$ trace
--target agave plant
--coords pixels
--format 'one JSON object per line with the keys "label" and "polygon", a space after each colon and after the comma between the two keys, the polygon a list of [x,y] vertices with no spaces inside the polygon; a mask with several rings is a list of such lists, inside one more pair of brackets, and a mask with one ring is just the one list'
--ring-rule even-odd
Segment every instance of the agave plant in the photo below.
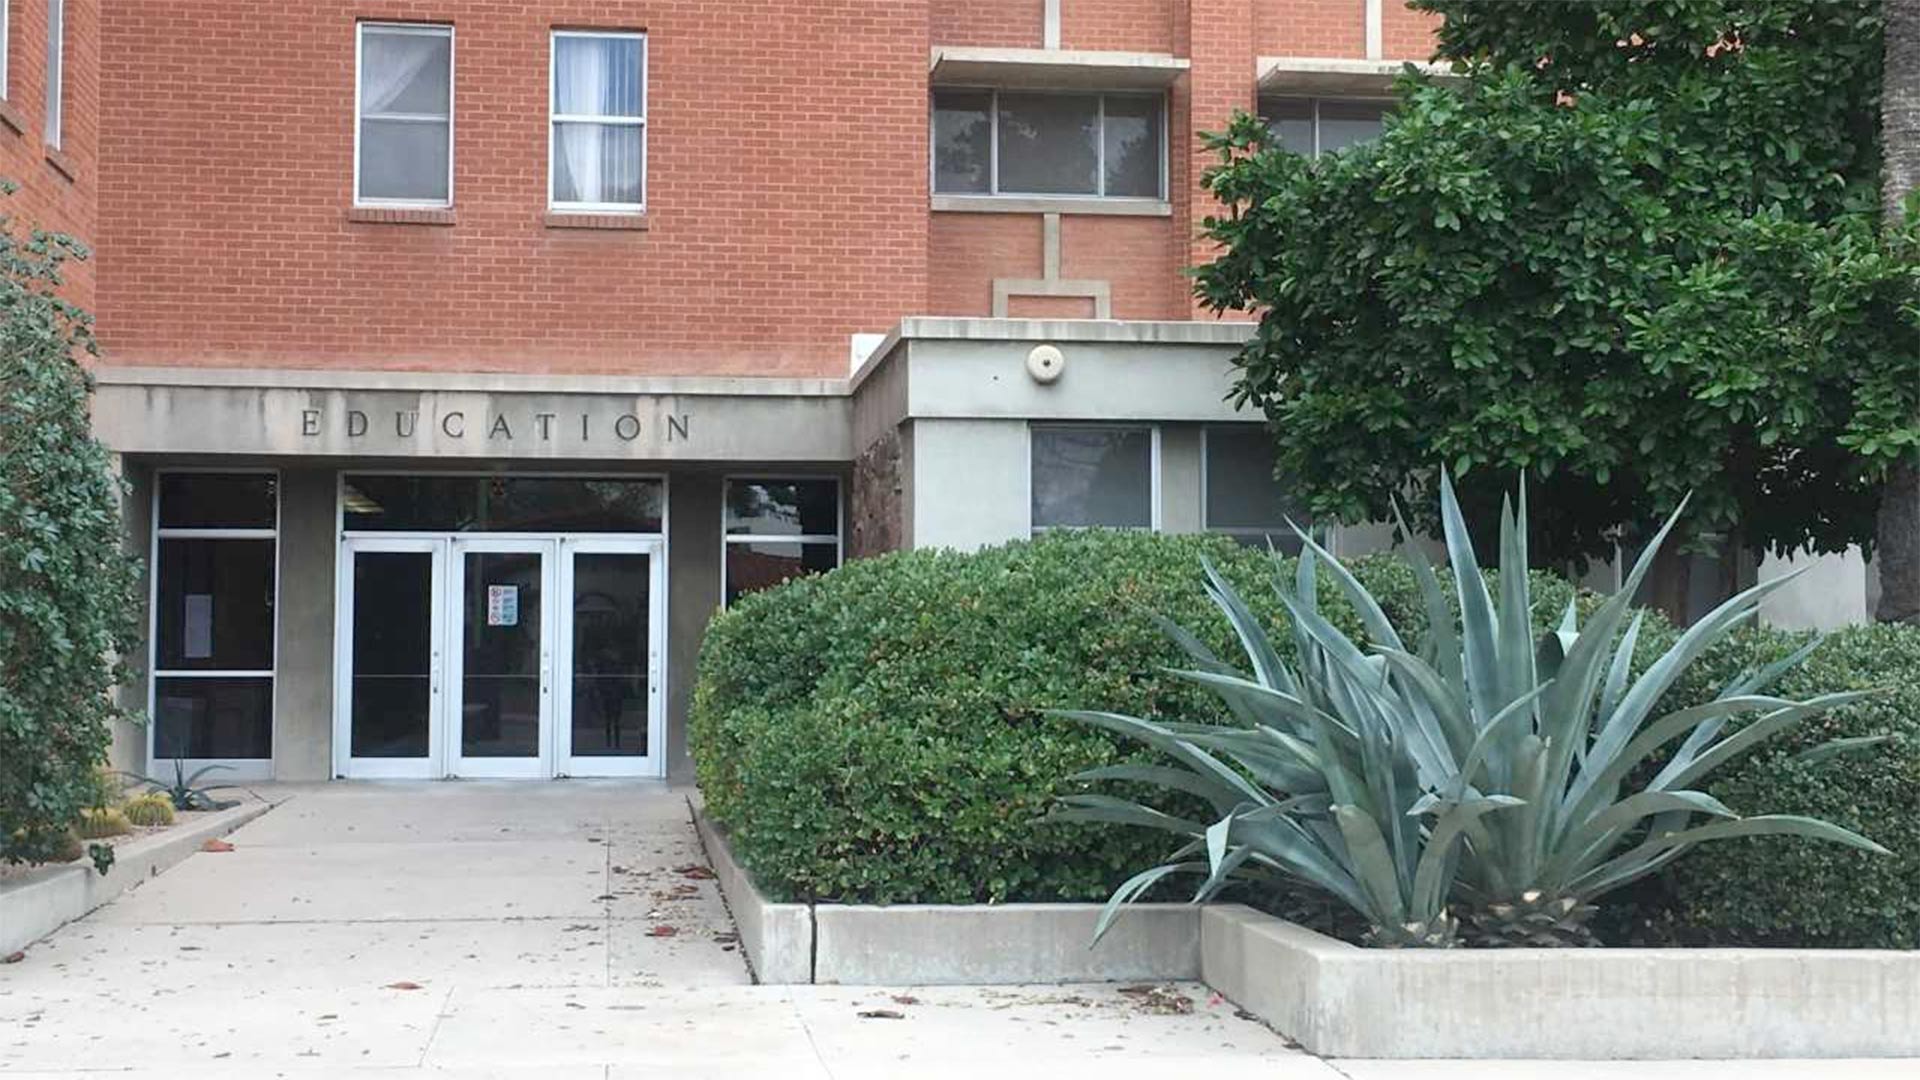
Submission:
{"label": "agave plant", "polygon": [[[1239,879],[1290,879],[1331,894],[1367,919],[1373,944],[1447,946],[1459,939],[1461,909],[1475,944],[1552,945],[1592,943],[1586,924],[1600,895],[1654,872],[1697,843],[1754,835],[1800,835],[1885,853],[1876,843],[1831,823],[1794,815],[1740,816],[1695,786],[1713,770],[1799,722],[1864,695],[1844,692],[1793,702],[1764,692],[1819,644],[1743,676],[1708,703],[1657,714],[1666,692],[1710,646],[1756,615],[1762,599],[1789,579],[1770,581],[1733,597],[1698,622],[1636,676],[1636,649],[1643,623],[1631,602],[1679,512],[1648,545],[1620,587],[1581,627],[1571,603],[1554,630],[1535,639],[1526,543],[1526,507],[1503,506],[1497,590],[1483,576],[1450,483],[1442,478],[1442,518],[1453,596],[1416,545],[1409,552],[1430,629],[1421,650],[1411,649],[1377,602],[1341,563],[1307,536],[1291,582],[1276,573],[1276,591],[1290,621],[1291,655],[1284,659],[1237,593],[1209,564],[1207,592],[1234,627],[1252,674],[1236,672],[1185,630],[1165,624],[1198,666],[1179,673],[1217,692],[1237,722],[1233,725],[1160,723],[1106,713],[1060,714],[1126,735],[1164,752],[1173,764],[1112,766],[1081,773],[1077,780],[1145,783],[1197,797],[1212,806],[1212,821],[1179,817],[1133,801],[1093,793],[1066,797],[1057,819],[1150,825],[1188,837],[1167,862],[1131,877],[1110,898],[1097,932],[1157,882],[1184,871],[1202,875],[1196,903]],[[1321,567],[1358,614],[1367,639],[1364,648],[1321,614],[1318,577]],[[1808,752],[1823,757],[1873,740],[1845,740]]]}
{"label": "agave plant", "polygon": [[203,787],[196,786],[202,777],[213,771],[230,771],[230,766],[217,764],[202,766],[190,775],[186,774],[183,760],[174,759],[174,778],[170,781],[160,778],[122,771],[121,775],[153,792],[166,796],[175,810],[184,811],[206,810],[215,811],[239,805],[238,800],[221,800],[213,797],[210,792],[233,786],[216,784]]}

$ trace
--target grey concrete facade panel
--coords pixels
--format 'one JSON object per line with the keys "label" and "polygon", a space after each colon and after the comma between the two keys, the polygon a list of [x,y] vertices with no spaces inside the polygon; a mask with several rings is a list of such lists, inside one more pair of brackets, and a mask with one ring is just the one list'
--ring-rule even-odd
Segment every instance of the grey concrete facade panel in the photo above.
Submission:
{"label": "grey concrete facade panel", "polygon": [[274,696],[274,776],[281,780],[318,780],[330,777],[332,765],[334,675],[333,654],[337,554],[336,513],[337,481],[334,469],[302,468],[281,470],[276,661]]}
{"label": "grey concrete facade panel", "polygon": [[852,458],[850,406],[846,396],[726,396],[530,393],[469,390],[368,390],[352,388],[128,384],[100,385],[94,401],[94,431],[110,448],[123,453],[555,460],[711,460],[844,461]]}
{"label": "grey concrete facade panel", "polygon": [[1060,345],[1066,363],[1056,382],[1040,383],[1028,374],[1026,364],[1031,344],[1025,341],[999,343],[928,341],[911,343],[907,360],[910,370],[908,414],[915,417],[1019,417],[1040,420],[1232,421],[1258,419],[1257,415],[1235,408],[1226,400],[1232,388],[1231,349],[1205,345],[1171,345],[1151,347],[1096,342]]}

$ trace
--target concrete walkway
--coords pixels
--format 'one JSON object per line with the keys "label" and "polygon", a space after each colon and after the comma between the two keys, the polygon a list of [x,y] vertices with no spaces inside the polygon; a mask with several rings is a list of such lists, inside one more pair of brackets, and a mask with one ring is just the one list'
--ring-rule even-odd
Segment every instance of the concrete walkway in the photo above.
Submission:
{"label": "concrete walkway", "polygon": [[1448,1080],[1795,1077],[1843,1069],[1854,1079],[1916,1075],[1912,1063],[1438,1063],[1319,1061],[1193,984],[1144,995],[1114,987],[926,988],[754,987],[691,828],[683,795],[648,783],[455,783],[261,785],[279,807],[233,835],[233,852],[200,854],[29,949],[22,962],[0,967],[0,1077],[112,1076],[234,1078],[363,1076],[628,1080],[759,1077],[801,1080],[933,1078],[1160,1080],[1191,1075],[1320,1080]]}

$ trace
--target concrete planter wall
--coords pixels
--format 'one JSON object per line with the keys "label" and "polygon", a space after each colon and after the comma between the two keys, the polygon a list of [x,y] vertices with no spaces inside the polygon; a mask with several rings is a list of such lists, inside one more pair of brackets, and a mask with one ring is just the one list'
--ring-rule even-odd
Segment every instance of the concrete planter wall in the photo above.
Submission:
{"label": "concrete planter wall", "polygon": [[115,862],[107,875],[97,874],[88,863],[47,866],[0,884],[0,956],[21,949],[70,921],[83,916],[194,853],[207,839],[226,835],[271,808],[269,803],[251,801],[131,842],[115,843]]}
{"label": "concrete planter wall", "polygon": [[1094,904],[921,905],[886,906],[767,902],[735,861],[719,829],[696,807],[696,825],[741,936],[742,944],[758,981],[767,984],[837,983],[851,985],[977,985],[1194,979],[1200,976],[1200,909],[1186,905],[1140,905],[1114,926],[1098,945],[1090,947],[1100,907]]}
{"label": "concrete planter wall", "polygon": [[1202,916],[1203,978],[1208,984],[1314,1052],[1328,1057],[1614,1059],[1890,1057],[1920,1055],[1920,953],[1861,950],[1657,949],[1396,951],[1358,948],[1237,905],[1207,908]]}

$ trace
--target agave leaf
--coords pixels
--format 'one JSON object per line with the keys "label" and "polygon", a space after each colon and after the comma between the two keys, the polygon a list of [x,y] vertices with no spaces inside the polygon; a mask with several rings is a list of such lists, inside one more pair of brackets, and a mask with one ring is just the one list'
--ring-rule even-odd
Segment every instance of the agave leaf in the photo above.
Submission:
{"label": "agave leaf", "polygon": [[1788,655],[1740,677],[1723,690],[1721,696],[1748,695],[1762,693],[1782,676],[1798,666],[1827,641],[1826,635],[1817,635]]}
{"label": "agave leaf", "polygon": [[1358,735],[1338,718],[1284,691],[1267,687],[1237,675],[1228,675],[1196,670],[1174,670],[1169,674],[1208,687],[1225,696],[1232,696],[1246,703],[1266,725],[1281,729],[1292,729],[1293,734],[1310,734],[1324,726],[1350,744]]}
{"label": "agave leaf", "polygon": [[[1466,700],[1461,646],[1455,626],[1455,618],[1431,561],[1406,522],[1396,499],[1393,504],[1394,518],[1405,541],[1402,547],[1414,573],[1420,592],[1429,630],[1427,651],[1432,657],[1432,663],[1443,679],[1461,691],[1460,698]],[[1463,743],[1455,748],[1456,753],[1464,753],[1467,746]]]}
{"label": "agave leaf", "polygon": [[1244,651],[1263,685],[1291,693],[1295,686],[1293,676],[1279,658],[1259,621],[1220,574],[1210,560],[1202,558],[1202,565],[1208,581],[1210,596],[1227,617],[1241,643]]}
{"label": "agave leaf", "polygon": [[1386,838],[1373,818],[1351,805],[1335,805],[1332,812],[1345,841],[1355,876],[1370,901],[1378,925],[1404,925],[1409,919]]}
{"label": "agave leaf", "polygon": [[1696,814],[1735,820],[1739,815],[1711,796],[1699,791],[1643,791],[1617,802],[1571,832],[1560,844],[1556,855],[1541,872],[1542,881],[1551,886],[1583,874],[1594,859],[1605,857],[1631,829],[1650,816],[1675,814],[1683,824],[1687,817]]}
{"label": "agave leaf", "polygon": [[1227,852],[1196,890],[1191,903],[1203,903],[1211,899],[1232,880],[1235,875],[1256,853],[1254,847],[1242,845]]}
{"label": "agave leaf", "polygon": [[[1500,679],[1500,702],[1509,702],[1533,690],[1539,683],[1535,661],[1535,646],[1532,636],[1531,595],[1526,536],[1517,523],[1511,503],[1503,498],[1500,528],[1499,591],[1496,664]],[[1520,488],[1520,523],[1525,521],[1526,489],[1523,482]],[[1511,737],[1517,741],[1522,731],[1516,728]]]}
{"label": "agave leaf", "polygon": [[1858,750],[1873,747],[1889,741],[1890,736],[1886,734],[1863,736],[1834,739],[1795,754],[1794,760],[1811,765],[1822,764],[1838,756]]}
{"label": "agave leaf", "polygon": [[1832,842],[1877,854],[1891,854],[1886,848],[1860,834],[1825,821],[1797,815],[1762,815],[1712,823],[1652,837],[1616,860],[1604,863],[1572,883],[1569,890],[1585,900],[1633,879],[1615,880],[1601,888],[1601,884],[1619,876],[1619,871],[1639,868],[1626,860],[1661,854],[1665,850],[1718,840],[1769,835],[1799,836]]}
{"label": "agave leaf", "polygon": [[1399,676],[1404,695],[1410,702],[1417,701],[1425,708],[1415,717],[1443,770],[1450,773],[1456,769],[1458,757],[1469,750],[1477,734],[1465,700],[1454,688],[1447,685],[1442,674],[1420,658],[1400,650],[1380,649],[1379,653]]}
{"label": "agave leaf", "polygon": [[1111,765],[1086,770],[1072,775],[1071,780],[1084,782],[1117,781],[1142,783],[1192,794],[1208,801],[1217,812],[1225,813],[1240,802],[1237,790],[1188,769],[1151,765]]}
{"label": "agave leaf", "polygon": [[1042,820],[1053,822],[1090,822],[1144,826],[1191,836],[1203,836],[1207,827],[1198,821],[1171,815],[1157,809],[1107,795],[1091,794],[1062,796],[1059,801],[1064,807],[1051,810]]}
{"label": "agave leaf", "polygon": [[1485,579],[1480,570],[1468,530],[1455,496],[1450,476],[1444,471],[1441,476],[1442,526],[1460,608],[1465,675],[1475,716],[1484,728],[1488,719],[1501,712],[1497,624]]}
{"label": "agave leaf", "polygon": [[1302,543],[1304,551],[1313,552],[1333,577],[1337,585],[1358,614],[1373,645],[1401,649],[1405,648],[1398,633],[1372,595],[1333,554],[1316,542],[1308,532],[1289,522]]}
{"label": "agave leaf", "polygon": [[1749,750],[1766,739],[1814,715],[1877,695],[1879,691],[1858,691],[1823,695],[1767,715],[1717,743],[1683,768],[1676,770],[1669,779],[1664,769],[1661,776],[1667,780],[1663,786],[1675,786],[1692,784],[1733,758]]}
{"label": "agave leaf", "polygon": [[1182,872],[1204,873],[1208,869],[1206,864],[1195,862],[1176,862],[1153,867],[1132,876],[1115,889],[1103,907],[1090,944],[1090,948],[1101,940],[1124,905],[1134,902],[1137,897],[1168,876]]}
{"label": "agave leaf", "polygon": [[[1681,734],[1701,726],[1725,722],[1726,718],[1746,712],[1792,708],[1794,702],[1761,694],[1747,697],[1725,698],[1674,711],[1646,726],[1628,746],[1610,758],[1604,760],[1596,753],[1589,757],[1589,766],[1580,773],[1578,781],[1564,796],[1560,815],[1561,835],[1576,827],[1612,799],[1612,794],[1633,769]],[[1684,786],[1686,782],[1663,771],[1649,786],[1663,788]]]}
{"label": "agave leaf", "polygon": [[1412,909],[1415,913],[1441,910],[1445,904],[1447,887],[1453,876],[1448,870],[1455,856],[1455,848],[1468,827],[1483,815],[1501,809],[1522,806],[1521,800],[1507,795],[1496,795],[1448,805],[1435,823],[1419,862],[1412,889]]}
{"label": "agave leaf", "polygon": [[1150,722],[1114,713],[1070,710],[1048,710],[1047,715],[1083,722],[1140,740],[1177,758],[1200,774],[1213,777],[1238,789],[1246,798],[1257,803],[1265,803],[1273,800],[1242,776],[1205,752],[1169,734]]}

